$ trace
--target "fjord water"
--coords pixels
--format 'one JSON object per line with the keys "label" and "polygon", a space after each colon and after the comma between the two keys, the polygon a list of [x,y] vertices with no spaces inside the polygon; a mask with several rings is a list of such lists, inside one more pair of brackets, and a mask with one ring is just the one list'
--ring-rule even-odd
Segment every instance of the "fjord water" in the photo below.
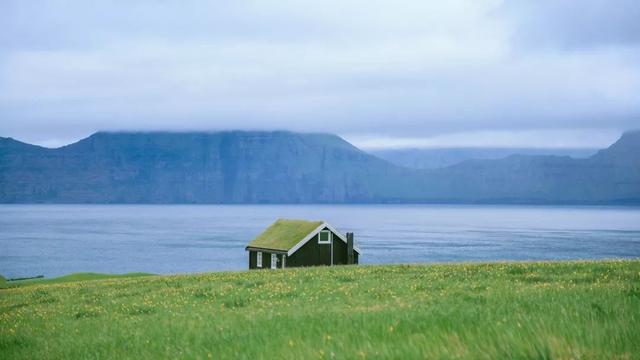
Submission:
{"label": "fjord water", "polygon": [[0,205],[0,274],[10,278],[37,275],[54,276],[77,272],[98,272],[113,273],[134,272],[169,273],[243,270],[247,268],[246,244],[277,218],[323,219],[344,232],[354,231],[357,244],[362,249],[361,264],[519,260],[626,258],[640,257],[640,207],[492,206],[414,205],[108,205]]}

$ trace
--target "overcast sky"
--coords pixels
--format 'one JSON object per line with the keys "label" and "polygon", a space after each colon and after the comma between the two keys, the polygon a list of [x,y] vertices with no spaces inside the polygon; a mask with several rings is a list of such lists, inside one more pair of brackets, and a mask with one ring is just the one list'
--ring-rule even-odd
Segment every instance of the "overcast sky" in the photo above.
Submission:
{"label": "overcast sky", "polygon": [[181,130],[274,129],[337,133],[363,147],[444,146],[475,146],[600,147],[609,145],[622,131],[640,126],[640,0],[465,0],[259,1],[223,0],[201,1],[1,0],[0,5],[0,135],[54,147],[82,138],[98,130]]}

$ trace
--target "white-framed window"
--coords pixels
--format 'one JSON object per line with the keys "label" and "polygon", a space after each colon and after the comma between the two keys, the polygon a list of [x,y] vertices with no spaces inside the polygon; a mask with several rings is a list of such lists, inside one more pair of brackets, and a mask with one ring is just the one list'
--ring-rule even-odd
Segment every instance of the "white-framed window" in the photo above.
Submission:
{"label": "white-framed window", "polygon": [[318,243],[321,244],[330,244],[332,239],[332,235],[331,231],[327,230],[323,230],[319,232],[318,237]]}
{"label": "white-framed window", "polygon": [[258,251],[257,253],[256,251],[256,266],[259,268],[263,267],[262,266],[262,252]]}
{"label": "white-framed window", "polygon": [[271,269],[276,269],[277,267],[277,255],[274,253],[272,253],[271,256]]}

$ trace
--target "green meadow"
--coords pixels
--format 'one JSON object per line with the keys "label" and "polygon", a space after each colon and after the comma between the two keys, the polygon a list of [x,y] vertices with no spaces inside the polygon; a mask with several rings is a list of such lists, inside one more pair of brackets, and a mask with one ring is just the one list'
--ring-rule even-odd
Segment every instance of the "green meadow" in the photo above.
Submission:
{"label": "green meadow", "polygon": [[629,359],[640,358],[640,260],[617,261],[357,266],[159,276],[143,276],[104,278],[95,274],[18,284],[4,283],[0,292],[0,359],[108,358],[153,359],[163,358],[218,359],[247,359],[280,358],[302,359],[383,358],[444,358]]}

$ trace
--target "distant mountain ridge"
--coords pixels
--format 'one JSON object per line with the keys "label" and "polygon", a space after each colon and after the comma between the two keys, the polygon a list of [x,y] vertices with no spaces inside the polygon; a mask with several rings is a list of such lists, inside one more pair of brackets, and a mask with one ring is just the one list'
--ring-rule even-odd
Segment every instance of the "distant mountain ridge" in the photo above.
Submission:
{"label": "distant mountain ridge", "polygon": [[500,160],[469,160],[442,169],[418,170],[395,165],[360,150],[336,135],[326,134],[304,134],[281,131],[228,131],[224,132],[99,132],[68,146],[52,149],[27,144],[8,138],[0,138],[0,202],[5,203],[515,203],[556,204],[640,204],[640,131],[626,132],[615,144],[586,159],[574,159],[567,156],[544,156],[514,155]]}
{"label": "distant mountain ridge", "polygon": [[575,158],[587,158],[595,154],[599,150],[594,148],[484,148],[462,147],[454,147],[450,148],[428,148],[422,149],[418,148],[398,149],[372,150],[367,152],[397,165],[417,169],[436,169],[454,165],[466,160],[482,160],[499,159],[514,155],[545,155],[568,156]]}

